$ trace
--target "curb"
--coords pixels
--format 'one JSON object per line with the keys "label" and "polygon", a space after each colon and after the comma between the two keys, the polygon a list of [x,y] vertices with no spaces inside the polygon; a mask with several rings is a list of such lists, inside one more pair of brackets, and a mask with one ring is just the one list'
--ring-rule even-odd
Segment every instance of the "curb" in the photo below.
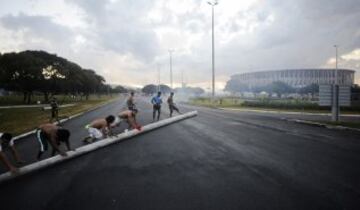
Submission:
{"label": "curb", "polygon": [[18,169],[20,171],[16,174],[12,174],[11,172],[7,172],[0,175],[0,183],[16,178],[23,175],[28,174],[53,165],[59,163],[69,160],[88,153],[115,143],[120,142],[143,133],[149,132],[158,128],[166,126],[176,122],[197,116],[197,111],[193,111],[187,113],[170,118],[146,125],[142,129],[141,131],[134,129],[130,131],[121,133],[113,137],[106,138],[91,144],[86,145],[78,148],[74,151],[68,151],[66,158],[59,155],[30,164]]}
{"label": "curb", "polygon": [[312,121],[297,119],[290,119],[282,118],[282,119],[290,122],[294,122],[302,124],[310,125],[319,127],[323,127],[328,129],[339,130],[347,130],[360,132],[360,129],[356,128],[346,127],[347,126],[332,125],[324,123],[323,123]]}
{"label": "curb", "polygon": [[[95,110],[109,104],[114,102],[115,100],[116,99],[109,101],[99,105],[86,111],[82,112],[79,113],[66,118],[60,120],[59,122],[62,123],[72,119],[80,116],[87,113]],[[28,136],[35,133],[36,131],[36,129],[33,130],[22,134],[21,134],[12,138],[14,139],[12,140],[16,141],[20,139]],[[59,123],[57,122],[53,123],[56,125]]]}

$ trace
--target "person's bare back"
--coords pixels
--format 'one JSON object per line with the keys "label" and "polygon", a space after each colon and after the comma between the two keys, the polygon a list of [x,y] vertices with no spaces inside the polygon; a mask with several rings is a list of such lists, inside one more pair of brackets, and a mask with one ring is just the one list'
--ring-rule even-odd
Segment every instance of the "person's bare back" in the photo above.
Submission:
{"label": "person's bare back", "polygon": [[92,127],[100,130],[105,128],[108,127],[108,124],[106,120],[104,119],[97,119],[90,123],[90,127]]}

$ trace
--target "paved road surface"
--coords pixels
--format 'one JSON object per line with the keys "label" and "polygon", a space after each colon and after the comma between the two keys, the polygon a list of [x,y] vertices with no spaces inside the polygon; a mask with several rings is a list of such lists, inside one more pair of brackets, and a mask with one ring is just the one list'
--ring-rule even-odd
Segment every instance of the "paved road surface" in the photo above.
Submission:
{"label": "paved road surface", "polygon": [[[186,120],[102,149],[81,157],[0,185],[0,204],[8,209],[133,209],[327,209],[360,209],[360,134],[348,131],[336,131],[288,122],[281,120],[275,115],[264,115],[251,113],[226,111],[187,106],[181,106],[184,111],[196,109],[200,112],[198,117]],[[72,130],[74,140],[87,133],[81,128],[84,123],[95,117],[118,112],[124,101],[119,101],[67,123],[64,125]],[[148,124],[151,120],[151,106],[147,103],[148,99],[137,99],[142,100],[138,105],[142,111],[140,121]]]}

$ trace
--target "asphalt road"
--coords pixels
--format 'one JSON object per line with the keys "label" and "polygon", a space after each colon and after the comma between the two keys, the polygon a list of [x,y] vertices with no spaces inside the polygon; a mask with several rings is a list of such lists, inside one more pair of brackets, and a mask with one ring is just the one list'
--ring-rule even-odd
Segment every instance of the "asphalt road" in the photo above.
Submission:
{"label": "asphalt road", "polygon": [[[199,107],[181,106],[182,111],[199,110],[198,117],[182,121],[110,146],[72,160],[0,185],[0,201],[1,209],[103,209],[279,209],[360,209],[360,134],[355,132],[329,130],[325,128],[315,127],[284,121],[279,116],[253,113],[225,111]],[[71,129],[73,145],[80,146],[80,140],[86,133],[82,126],[95,117],[118,113],[124,104],[123,99],[66,123],[65,127]],[[146,98],[138,98],[138,106],[140,110],[140,122],[144,124],[151,122],[151,106]],[[21,141],[19,147],[26,157],[36,155],[36,142],[33,136]],[[167,112],[167,107],[163,105],[163,110]]]}

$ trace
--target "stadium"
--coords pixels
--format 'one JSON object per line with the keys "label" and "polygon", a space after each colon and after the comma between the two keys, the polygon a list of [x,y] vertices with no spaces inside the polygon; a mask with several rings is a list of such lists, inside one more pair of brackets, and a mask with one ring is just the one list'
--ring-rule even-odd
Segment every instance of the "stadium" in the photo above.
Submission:
{"label": "stadium", "polygon": [[[285,70],[273,70],[265,71],[253,72],[238,74],[231,76],[231,81],[237,81],[241,84],[250,87],[264,86],[276,81],[281,81],[285,83],[294,87],[304,87],[308,85],[315,84],[333,84],[335,80],[335,69],[287,69]],[[347,69],[338,69],[338,85],[354,85],[354,77],[355,71]]]}

